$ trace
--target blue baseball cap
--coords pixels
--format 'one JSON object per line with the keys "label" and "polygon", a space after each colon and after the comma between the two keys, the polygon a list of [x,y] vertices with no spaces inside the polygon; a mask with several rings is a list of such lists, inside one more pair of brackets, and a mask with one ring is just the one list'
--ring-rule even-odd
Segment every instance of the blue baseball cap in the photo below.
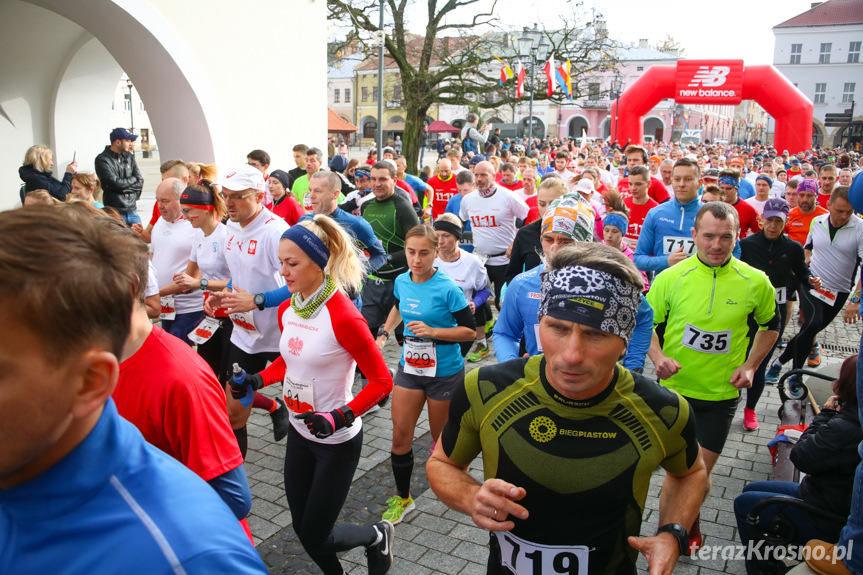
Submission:
{"label": "blue baseball cap", "polygon": [[138,136],[128,131],[124,128],[116,128],[110,132],[110,142],[113,142],[117,140],[128,140],[135,141]]}

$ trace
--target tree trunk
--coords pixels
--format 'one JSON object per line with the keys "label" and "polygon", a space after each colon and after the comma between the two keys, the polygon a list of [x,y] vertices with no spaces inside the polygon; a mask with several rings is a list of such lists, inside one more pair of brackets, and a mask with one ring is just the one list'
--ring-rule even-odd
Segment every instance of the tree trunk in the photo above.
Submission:
{"label": "tree trunk", "polygon": [[428,110],[428,106],[415,106],[408,103],[406,108],[405,125],[402,153],[405,157],[407,162],[407,172],[415,175],[419,173],[418,167],[420,156],[420,149],[423,144],[423,140],[425,135],[425,120]]}

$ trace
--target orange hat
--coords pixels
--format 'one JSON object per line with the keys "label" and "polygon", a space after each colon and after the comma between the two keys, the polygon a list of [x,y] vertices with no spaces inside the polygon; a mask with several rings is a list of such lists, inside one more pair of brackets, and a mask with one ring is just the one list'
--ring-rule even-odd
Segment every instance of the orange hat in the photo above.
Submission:
{"label": "orange hat", "polygon": [[649,158],[650,161],[662,162],[662,158],[656,155],[654,155]]}
{"label": "orange hat", "polygon": [[736,157],[729,161],[729,165],[737,164],[741,166],[745,165],[743,159],[739,158]]}

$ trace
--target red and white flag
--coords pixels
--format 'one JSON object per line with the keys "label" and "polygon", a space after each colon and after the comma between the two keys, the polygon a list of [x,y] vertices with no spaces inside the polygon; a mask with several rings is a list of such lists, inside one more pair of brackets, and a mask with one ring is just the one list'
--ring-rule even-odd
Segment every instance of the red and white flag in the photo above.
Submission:
{"label": "red and white flag", "polygon": [[516,71],[517,87],[516,94],[517,98],[521,98],[523,91],[523,87],[525,75],[525,70],[520,60],[517,64]]}

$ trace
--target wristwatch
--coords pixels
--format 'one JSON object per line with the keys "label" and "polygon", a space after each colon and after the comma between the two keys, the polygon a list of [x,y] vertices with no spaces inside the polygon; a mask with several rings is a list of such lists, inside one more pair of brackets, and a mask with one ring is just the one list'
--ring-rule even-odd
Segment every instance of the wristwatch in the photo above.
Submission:
{"label": "wristwatch", "polygon": [[203,277],[200,281],[200,290],[203,291],[207,289],[208,285],[208,279],[204,278]]}
{"label": "wristwatch", "polygon": [[679,524],[671,523],[662,526],[658,528],[656,534],[665,533],[670,533],[677,538],[681,556],[687,554],[689,550],[689,537],[686,528]]}
{"label": "wristwatch", "polygon": [[255,295],[253,300],[255,304],[260,311],[264,310],[265,303],[265,299],[264,294],[260,293]]}
{"label": "wristwatch", "polygon": [[389,332],[382,328],[380,328],[377,333],[377,337],[384,336],[386,340],[389,336]]}

